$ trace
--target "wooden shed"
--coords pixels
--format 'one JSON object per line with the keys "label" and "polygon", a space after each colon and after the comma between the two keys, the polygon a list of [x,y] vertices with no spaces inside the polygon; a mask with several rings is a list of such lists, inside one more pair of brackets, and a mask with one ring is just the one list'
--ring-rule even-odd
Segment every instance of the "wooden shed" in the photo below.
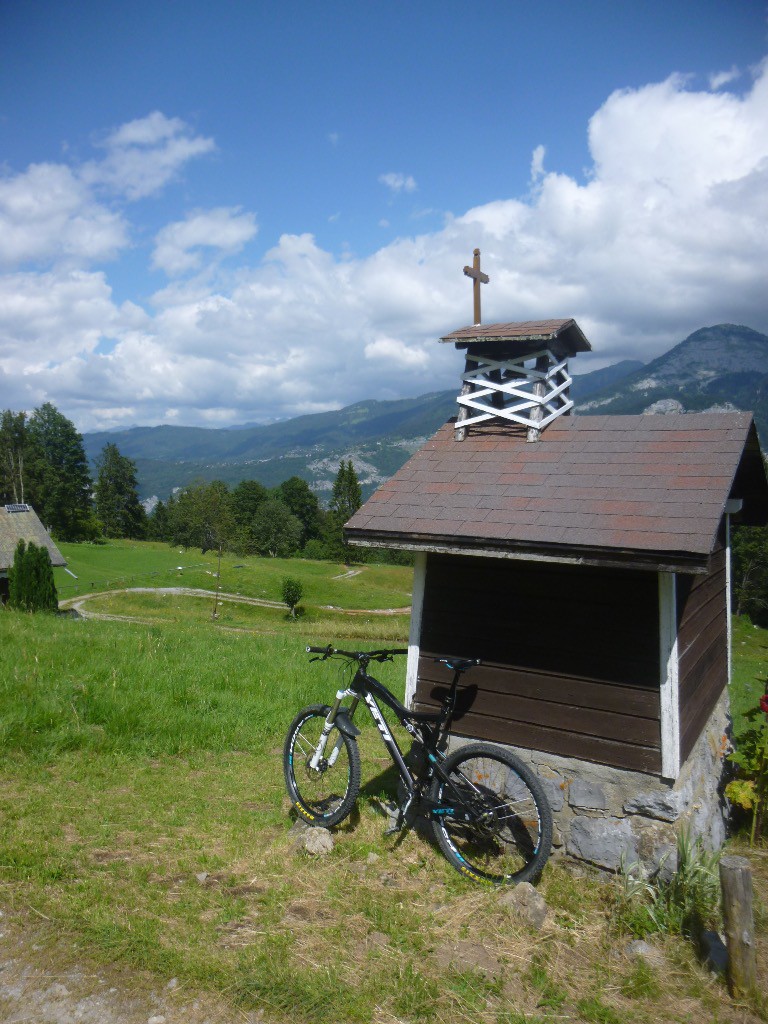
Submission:
{"label": "wooden shed", "polygon": [[478,694],[457,732],[674,779],[729,678],[728,520],[733,509],[743,522],[764,523],[768,506],[768,489],[755,428],[749,413],[656,416],[566,417],[549,426],[535,445],[508,425],[484,424],[473,428],[461,444],[455,443],[453,422],[440,429],[350,520],[346,532],[351,543],[408,549],[417,552],[407,690],[417,705],[432,704],[431,690],[442,678],[432,659],[449,653],[482,658],[483,666],[471,674]]}
{"label": "wooden shed", "polygon": [[0,603],[8,599],[8,572],[13,563],[15,551],[19,541],[32,542],[41,547],[47,547],[53,566],[66,566],[66,561],[30,505],[26,504],[10,504],[0,507]]}

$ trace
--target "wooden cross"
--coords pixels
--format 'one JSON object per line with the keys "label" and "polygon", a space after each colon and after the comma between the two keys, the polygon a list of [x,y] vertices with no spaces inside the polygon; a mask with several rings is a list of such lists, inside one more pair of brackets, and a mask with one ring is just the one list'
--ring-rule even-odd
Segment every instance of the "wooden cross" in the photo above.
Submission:
{"label": "wooden cross", "polygon": [[473,279],[474,319],[474,325],[479,325],[481,322],[481,311],[480,288],[481,283],[489,283],[489,277],[480,271],[480,251],[477,247],[473,253],[473,267],[465,266],[462,272],[467,276]]}

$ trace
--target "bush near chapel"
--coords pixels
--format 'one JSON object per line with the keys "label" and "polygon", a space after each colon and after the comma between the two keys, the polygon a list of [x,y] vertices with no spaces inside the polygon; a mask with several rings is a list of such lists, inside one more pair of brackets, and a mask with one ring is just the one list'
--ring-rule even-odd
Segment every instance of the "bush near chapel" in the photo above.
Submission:
{"label": "bush near chapel", "polygon": [[50,557],[47,549],[31,542],[27,545],[23,540],[19,540],[14,555],[14,561],[9,573],[9,590],[8,607],[30,612],[41,611],[56,612],[58,608],[58,599]]}

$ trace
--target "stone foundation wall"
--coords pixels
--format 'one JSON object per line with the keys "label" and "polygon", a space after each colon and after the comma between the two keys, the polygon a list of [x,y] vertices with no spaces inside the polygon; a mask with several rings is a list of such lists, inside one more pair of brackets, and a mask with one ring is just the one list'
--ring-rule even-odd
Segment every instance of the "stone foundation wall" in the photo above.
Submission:
{"label": "stone foundation wall", "polygon": [[[627,865],[640,862],[650,874],[674,872],[677,835],[682,828],[690,828],[692,838],[700,837],[706,849],[720,849],[726,834],[727,807],[722,793],[725,755],[729,748],[730,724],[728,691],[725,690],[674,784],[652,776],[516,747],[509,748],[534,769],[542,782],[552,808],[554,820],[554,855],[568,856],[614,872],[619,869],[623,858]],[[452,742],[453,747],[470,741],[456,737]]]}

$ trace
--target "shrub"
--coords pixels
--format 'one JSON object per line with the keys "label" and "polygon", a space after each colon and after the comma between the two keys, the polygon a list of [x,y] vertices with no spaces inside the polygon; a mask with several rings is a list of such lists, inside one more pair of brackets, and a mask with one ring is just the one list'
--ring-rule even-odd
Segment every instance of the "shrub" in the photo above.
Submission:
{"label": "shrub", "polygon": [[9,574],[9,596],[8,603],[11,608],[32,612],[43,611],[55,612],[58,608],[58,600],[49,553],[45,547],[40,547],[33,542],[28,545],[20,539],[15,551],[13,565]]}
{"label": "shrub", "polygon": [[303,596],[303,585],[301,581],[291,577],[285,577],[282,581],[282,599],[289,609],[292,617],[296,618],[296,608]]}
{"label": "shrub", "polygon": [[745,717],[750,723],[739,738],[737,749],[728,758],[738,766],[738,777],[726,785],[725,794],[732,803],[752,813],[750,844],[753,845],[762,832],[768,807],[768,694],[761,697],[759,705],[747,711]]}

